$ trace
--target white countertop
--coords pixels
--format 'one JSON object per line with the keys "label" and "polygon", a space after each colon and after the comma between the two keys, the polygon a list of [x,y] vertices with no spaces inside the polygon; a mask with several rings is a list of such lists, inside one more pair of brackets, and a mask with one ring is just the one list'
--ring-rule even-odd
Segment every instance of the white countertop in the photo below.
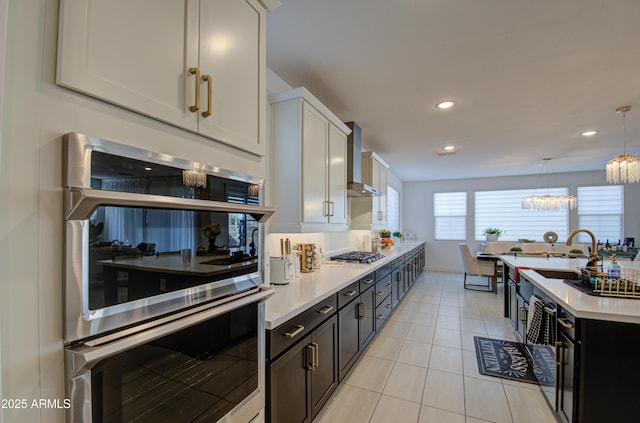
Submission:
{"label": "white countertop", "polygon": [[391,249],[383,249],[382,253],[386,257],[370,264],[334,264],[325,262],[320,269],[307,273],[302,273],[300,277],[295,279],[287,285],[271,285],[277,292],[266,302],[265,313],[265,329],[273,329],[312,306],[372,272],[396,258],[413,250],[423,244],[422,242],[405,242],[396,245]]}
{"label": "white countertop", "polygon": [[[640,324],[640,299],[629,299],[588,295],[558,279],[545,278],[533,270],[522,269],[518,271],[557,303],[578,318],[592,319]],[[566,270],[578,272],[577,268],[586,265],[586,259],[544,258],[501,256],[501,260],[511,267],[528,267],[534,269]],[[640,262],[620,261],[621,267],[640,270]],[[605,270],[610,261],[604,261]]]}

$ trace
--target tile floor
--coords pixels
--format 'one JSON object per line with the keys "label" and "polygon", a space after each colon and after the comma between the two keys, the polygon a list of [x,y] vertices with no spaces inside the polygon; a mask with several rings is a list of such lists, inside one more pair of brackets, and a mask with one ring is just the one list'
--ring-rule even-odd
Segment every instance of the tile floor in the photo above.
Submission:
{"label": "tile floor", "polygon": [[486,336],[515,341],[511,327],[503,315],[503,293],[501,284],[498,294],[464,290],[462,274],[431,272],[424,272],[404,298],[383,329],[341,384],[314,423],[449,423],[507,422],[512,423],[555,423],[556,420],[538,386],[481,375],[478,370],[473,341],[473,336]]}

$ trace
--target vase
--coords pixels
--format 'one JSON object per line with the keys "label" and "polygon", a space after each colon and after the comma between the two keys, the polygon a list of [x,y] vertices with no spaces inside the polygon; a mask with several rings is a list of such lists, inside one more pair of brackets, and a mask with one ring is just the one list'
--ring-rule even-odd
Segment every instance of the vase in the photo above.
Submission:
{"label": "vase", "polygon": [[486,234],[486,241],[489,242],[496,242],[498,239],[498,235],[496,234]]}
{"label": "vase", "polygon": [[210,238],[209,239],[208,252],[211,253],[213,253],[214,252],[216,248],[215,244],[216,240],[216,237],[214,236]]}

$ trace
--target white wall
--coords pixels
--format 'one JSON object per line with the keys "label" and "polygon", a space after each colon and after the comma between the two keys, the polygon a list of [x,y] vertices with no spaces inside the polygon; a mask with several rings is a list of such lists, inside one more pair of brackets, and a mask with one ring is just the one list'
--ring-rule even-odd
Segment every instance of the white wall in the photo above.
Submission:
{"label": "white wall", "polygon": [[[62,190],[62,150],[61,137],[64,133],[76,131],[143,148],[218,165],[226,169],[230,168],[261,178],[265,176],[265,160],[199,136],[56,86],[55,81],[58,0],[8,0],[6,58],[3,82],[3,124],[0,142],[0,273],[0,373],[3,398],[48,399],[64,399],[63,347],[62,342],[62,247],[63,243]],[[64,410],[31,408],[24,410],[0,409],[0,418],[8,422],[64,422]]]}
{"label": "white wall", "polygon": [[[460,241],[435,241],[434,236],[433,194],[437,192],[467,192],[467,239],[463,241],[468,243],[473,251],[479,250],[481,242],[474,241],[474,192],[484,190],[518,189],[533,188],[540,185],[539,176],[532,176],[464,179],[405,183],[403,205],[404,231],[416,233],[417,238],[427,242],[427,266],[430,270],[449,271],[462,271],[462,264],[457,246]],[[625,235],[640,240],[640,184],[627,184],[625,188],[624,204],[625,208],[624,230]],[[565,173],[552,175],[547,179],[555,181],[552,186],[569,187],[569,194],[576,195],[577,186],[606,184],[604,171]],[[577,209],[569,213],[570,231],[577,229]]]}

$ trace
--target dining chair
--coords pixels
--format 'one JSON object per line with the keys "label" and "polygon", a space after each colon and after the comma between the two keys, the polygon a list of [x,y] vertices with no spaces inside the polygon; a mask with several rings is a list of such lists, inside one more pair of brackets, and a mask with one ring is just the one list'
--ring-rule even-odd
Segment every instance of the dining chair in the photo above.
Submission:
{"label": "dining chair", "polygon": [[[464,289],[491,291],[496,292],[497,277],[496,270],[496,264],[492,261],[479,261],[471,252],[467,243],[460,243],[459,246],[464,269]],[[487,285],[479,284],[467,284],[467,275],[488,276],[488,281]],[[480,288],[489,288],[487,289],[478,289]]]}

